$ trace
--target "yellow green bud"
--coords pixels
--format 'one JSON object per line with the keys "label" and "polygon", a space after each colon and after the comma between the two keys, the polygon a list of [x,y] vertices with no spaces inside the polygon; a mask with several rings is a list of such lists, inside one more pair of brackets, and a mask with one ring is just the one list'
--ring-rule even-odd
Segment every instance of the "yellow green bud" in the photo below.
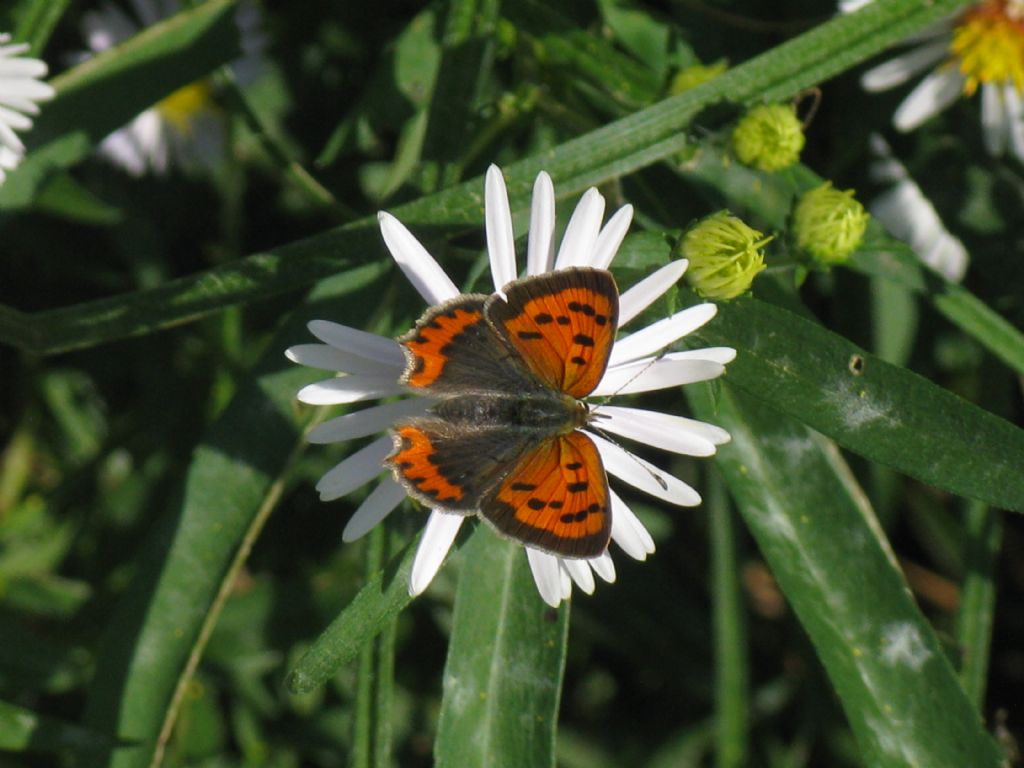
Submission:
{"label": "yellow green bud", "polygon": [[669,87],[669,93],[675,95],[700,85],[718,76],[728,69],[728,61],[723,59],[709,65],[697,64],[683,69],[674,76]]}
{"label": "yellow green bud", "polygon": [[765,268],[763,247],[773,239],[750,227],[738,218],[723,210],[710,215],[699,221],[686,232],[680,244],[680,252],[690,262],[684,277],[698,294],[709,299],[731,299],[748,292],[755,276]]}
{"label": "yellow green bud", "polygon": [[826,182],[820,186],[804,193],[798,201],[793,211],[792,228],[794,239],[798,248],[822,264],[830,265],[845,262],[861,243],[870,217],[861,203],[854,198],[854,189],[842,191],[832,188],[831,182]]}
{"label": "yellow green bud", "polygon": [[733,152],[741,163],[759,170],[771,172],[783,169],[798,161],[805,142],[803,128],[792,105],[781,104],[755,106],[743,116],[733,130],[731,141]]}

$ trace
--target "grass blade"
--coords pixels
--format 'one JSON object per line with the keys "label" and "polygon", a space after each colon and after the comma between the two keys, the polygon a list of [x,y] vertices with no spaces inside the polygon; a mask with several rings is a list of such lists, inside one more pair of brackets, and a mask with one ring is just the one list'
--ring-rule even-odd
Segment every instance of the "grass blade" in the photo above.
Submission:
{"label": "grass blade", "polygon": [[690,388],[691,402],[700,417],[717,422],[730,431],[733,441],[720,449],[718,463],[747,524],[818,652],[840,699],[867,766],[970,766],[997,768],[1004,760],[965,694],[932,629],[913,602],[870,507],[835,447],[796,421],[725,385],[714,402],[708,388]]}
{"label": "grass blade", "polygon": [[538,768],[555,765],[554,741],[567,639],[569,603],[556,610],[548,608],[538,596],[522,545],[498,538],[488,527],[479,525],[465,548],[444,678],[444,692],[434,756],[438,768],[505,765]]}

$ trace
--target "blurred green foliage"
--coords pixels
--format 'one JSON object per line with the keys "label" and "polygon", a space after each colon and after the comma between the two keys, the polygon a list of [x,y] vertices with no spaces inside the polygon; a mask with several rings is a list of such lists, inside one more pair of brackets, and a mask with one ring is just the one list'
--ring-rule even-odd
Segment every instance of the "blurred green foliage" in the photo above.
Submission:
{"label": "blurred green foliage", "polygon": [[[1024,512],[1024,434],[1019,427],[1024,351],[1023,167],[983,152],[976,100],[964,100],[910,136],[888,127],[901,94],[867,95],[857,84],[863,62],[966,3],[887,0],[843,19],[826,3],[575,2],[266,3],[261,12],[267,47],[254,80],[223,67],[243,49],[230,0],[199,1],[96,59],[75,64],[84,16],[101,4],[22,0],[0,6],[0,23],[48,62],[58,94],[24,136],[30,152],[0,192],[0,765],[542,766],[997,766],[1021,734],[1023,557],[1020,519],[995,507]],[[596,183],[612,204],[633,203],[636,224],[612,268],[624,288],[669,259],[672,241],[689,222],[725,206],[777,238],[752,298],[727,305],[694,343],[735,346],[739,357],[716,386],[660,393],[646,404],[724,425],[734,436],[715,461],[676,459],[666,467],[701,491],[706,505],[686,511],[628,496],[659,550],[643,564],[616,555],[617,581],[551,612],[537,598],[521,553],[476,525],[424,596],[410,601],[403,584],[424,510],[403,507],[363,542],[341,545],[341,530],[361,497],[321,504],[312,487],[351,447],[304,445],[303,431],[323,414],[293,401],[296,390],[321,376],[284,360],[285,347],[309,340],[303,324],[320,317],[392,336],[411,326],[423,305],[390,262],[376,229],[376,210],[394,211],[463,287],[483,286],[482,174],[491,162],[503,166],[520,235],[536,171],[552,173],[564,223],[579,192]],[[870,173],[869,134],[882,132],[972,257],[966,283],[954,286],[924,268],[875,222],[851,264],[800,280],[784,234],[792,199],[824,178],[868,201],[882,189]],[[105,134],[199,76],[209,78],[226,150],[210,165],[174,165],[167,174],[131,176],[94,153]],[[743,169],[725,153],[733,120],[750,104],[795,99],[815,87],[821,96],[800,165],[773,175]],[[691,90],[669,95],[679,72],[726,59],[733,68]],[[648,311],[654,319],[694,298],[682,289]],[[882,407],[888,418],[864,430],[856,419]]]}

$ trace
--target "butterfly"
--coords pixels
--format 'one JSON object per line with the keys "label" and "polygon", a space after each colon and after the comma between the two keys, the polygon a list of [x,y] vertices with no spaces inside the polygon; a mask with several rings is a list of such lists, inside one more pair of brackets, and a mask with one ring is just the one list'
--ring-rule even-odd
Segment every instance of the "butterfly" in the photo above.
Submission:
{"label": "butterfly", "polygon": [[610,272],[581,266],[513,281],[495,295],[464,294],[427,310],[412,330],[398,338],[408,362],[400,381],[417,393],[437,400],[424,416],[411,418],[393,426],[394,450],[385,462],[411,497],[447,513],[478,514],[503,536],[566,558],[593,558],[605,552],[610,538],[611,517],[607,476],[594,441],[580,430],[593,419],[593,411],[582,399],[593,391],[605,373],[618,325],[618,289]]}

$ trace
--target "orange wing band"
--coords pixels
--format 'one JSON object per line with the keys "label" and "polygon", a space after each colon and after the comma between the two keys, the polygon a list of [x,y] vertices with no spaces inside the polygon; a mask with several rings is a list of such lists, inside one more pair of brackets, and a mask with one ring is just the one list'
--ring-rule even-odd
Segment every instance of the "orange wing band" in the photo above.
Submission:
{"label": "orange wing band", "polygon": [[430,458],[437,453],[428,433],[413,425],[404,425],[395,430],[395,452],[387,460],[396,474],[396,478],[424,501],[440,505],[457,504],[463,500],[464,489],[448,481],[439,471]]}
{"label": "orange wing band", "polygon": [[607,550],[611,527],[607,479],[600,457],[592,440],[581,432],[575,431],[545,441],[525,457],[481,506],[481,513],[501,532],[522,542],[564,557],[593,558]]}
{"label": "orange wing band", "polygon": [[600,270],[578,268],[522,280],[508,290],[508,303],[493,301],[487,305],[488,317],[493,319],[530,368],[547,384],[580,399],[593,391],[604,374],[616,333],[618,313],[618,292],[610,273]]}
{"label": "orange wing band", "polygon": [[434,384],[441,376],[449,359],[444,350],[447,345],[468,328],[483,321],[481,308],[469,309],[458,307],[453,307],[445,311],[439,312],[430,317],[425,317],[410,334],[399,340],[411,355],[410,363],[404,377],[405,383],[418,388],[425,388]]}

